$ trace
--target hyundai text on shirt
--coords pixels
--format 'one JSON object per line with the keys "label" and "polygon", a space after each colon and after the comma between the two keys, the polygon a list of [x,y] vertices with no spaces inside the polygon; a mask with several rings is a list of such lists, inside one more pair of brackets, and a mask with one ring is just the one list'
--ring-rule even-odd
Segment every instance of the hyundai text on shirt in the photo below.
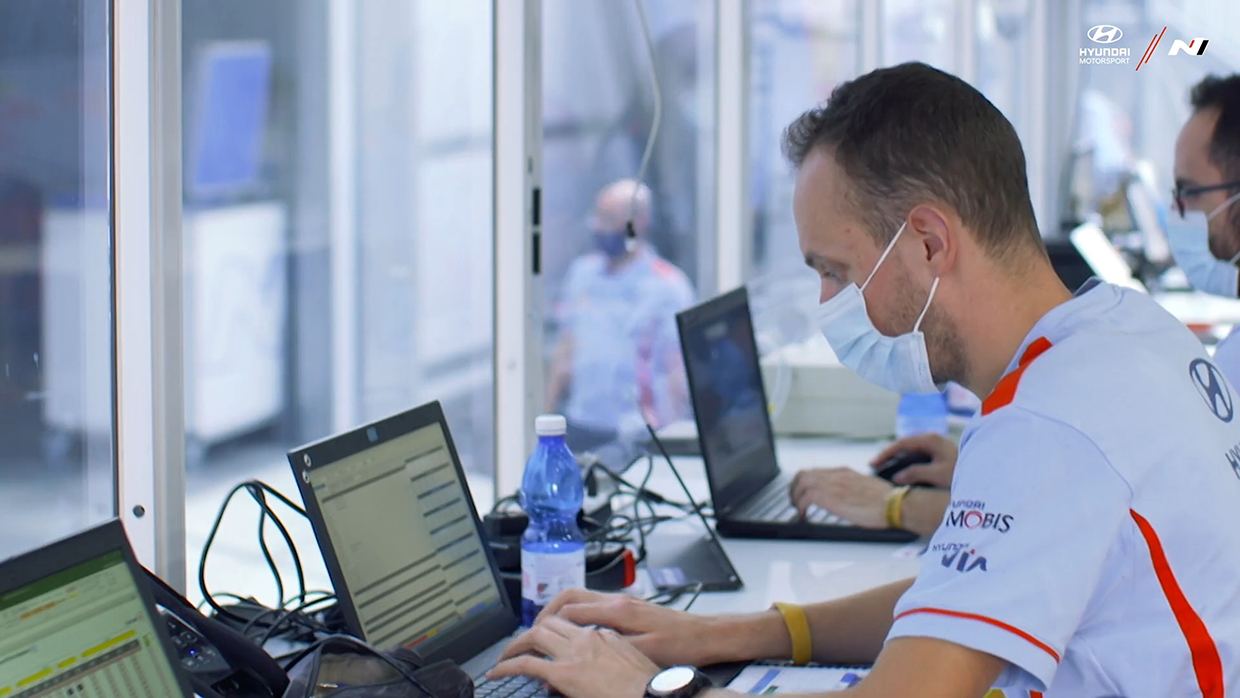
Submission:
{"label": "hyundai text on shirt", "polygon": [[1194,335],[1146,295],[1096,282],[1042,318],[1028,335],[1010,367],[962,439],[949,509],[927,552],[917,581],[898,603],[889,637],[918,636],[939,638],[1001,657],[1010,663],[997,685],[1011,697],[1021,691],[1045,691],[1045,696],[1208,697],[1240,694],[1240,426],[1236,390],[1220,373]]}

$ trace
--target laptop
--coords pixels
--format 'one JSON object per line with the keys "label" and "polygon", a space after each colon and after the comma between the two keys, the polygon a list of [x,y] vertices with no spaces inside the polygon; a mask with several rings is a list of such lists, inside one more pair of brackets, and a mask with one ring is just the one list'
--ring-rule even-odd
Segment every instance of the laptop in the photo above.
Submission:
{"label": "laptop", "polygon": [[1132,267],[1099,226],[1093,223],[1084,223],[1073,229],[1069,235],[1069,239],[1081,256],[1098,277],[1105,282],[1149,293],[1143,283],[1134,277]]}
{"label": "laptop", "polygon": [[862,528],[818,507],[812,507],[802,519],[792,503],[789,491],[792,475],[781,470],[776,458],[775,445],[759,363],[747,292],[744,286],[677,314],[677,322],[700,445],[715,513],[717,531],[724,536],[751,538],[777,538],[880,542],[905,542],[917,539],[915,534],[901,530],[875,530]]}
{"label": "laptop", "polygon": [[[349,632],[381,650],[400,646],[414,651],[428,662],[452,659],[478,682],[495,663],[519,624],[504,589],[499,570],[487,544],[440,403],[434,402],[289,452],[288,456]],[[504,691],[530,697],[544,690],[534,681],[519,679],[504,683]],[[494,695],[495,683],[478,686],[478,695]]]}
{"label": "laptop", "polygon": [[167,635],[158,629],[164,622],[157,612],[144,573],[135,560],[120,522],[115,520],[0,564],[0,696],[7,698],[77,697],[86,698],[184,698],[195,695],[177,660]]}

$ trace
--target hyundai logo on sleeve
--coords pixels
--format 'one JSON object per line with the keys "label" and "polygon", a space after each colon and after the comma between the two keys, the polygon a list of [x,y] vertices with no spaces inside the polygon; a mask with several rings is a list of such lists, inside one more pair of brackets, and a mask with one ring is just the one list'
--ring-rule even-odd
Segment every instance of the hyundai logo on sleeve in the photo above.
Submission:
{"label": "hyundai logo on sleeve", "polygon": [[1103,24],[1092,27],[1087,31],[1087,36],[1091,41],[1101,44],[1109,44],[1117,42],[1122,38],[1123,34],[1122,30],[1116,26]]}
{"label": "hyundai logo on sleeve", "polygon": [[1230,422],[1234,415],[1234,402],[1230,390],[1219,369],[1207,360],[1198,358],[1192,361],[1189,366],[1189,373],[1199,393],[1209,408],[1217,418],[1224,422]]}

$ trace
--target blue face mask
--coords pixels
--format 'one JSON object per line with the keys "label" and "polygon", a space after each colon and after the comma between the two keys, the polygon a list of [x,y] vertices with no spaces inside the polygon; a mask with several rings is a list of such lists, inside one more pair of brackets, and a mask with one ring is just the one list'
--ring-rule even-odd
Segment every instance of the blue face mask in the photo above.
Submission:
{"label": "blue face mask", "polygon": [[623,231],[601,231],[595,233],[595,245],[604,255],[613,260],[623,257],[627,252],[626,240]]}
{"label": "blue face mask", "polygon": [[868,314],[863,292],[905,229],[903,224],[880,257],[874,269],[860,288],[852,282],[818,308],[818,325],[841,363],[872,384],[897,393],[935,393],[940,391],[932,376],[924,335],[919,329],[937,289],[939,278],[934,279],[925,305],[911,332],[894,337],[885,336],[875,328]]}
{"label": "blue face mask", "polygon": [[1194,288],[1205,293],[1230,298],[1237,298],[1240,282],[1240,269],[1235,265],[1240,259],[1240,253],[1226,261],[1216,258],[1209,249],[1209,222],[1234,202],[1240,199],[1237,193],[1207,215],[1200,211],[1187,211],[1183,218],[1169,218],[1166,225],[1168,242],[1177,265],[1181,268]]}

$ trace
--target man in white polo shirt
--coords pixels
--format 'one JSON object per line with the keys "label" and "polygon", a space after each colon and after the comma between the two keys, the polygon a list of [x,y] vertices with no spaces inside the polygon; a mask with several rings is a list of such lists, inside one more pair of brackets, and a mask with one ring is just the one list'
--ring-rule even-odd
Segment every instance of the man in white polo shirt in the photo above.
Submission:
{"label": "man in white polo shirt", "polygon": [[515,641],[495,674],[529,674],[545,680],[571,698],[639,698],[642,694],[691,698],[700,691],[681,671],[653,679],[661,666],[763,658],[875,661],[872,671],[848,696],[979,698],[995,685],[1014,695],[1143,697],[1240,695],[1240,441],[1237,394],[1186,328],[1144,295],[1095,282],[1074,295],[1057,279],[1038,233],[1028,195],[1023,154],[1013,127],[981,94],[959,79],[919,63],[874,71],[836,88],[827,104],[800,116],[785,133],[785,152],[798,171],[794,207],[802,251],[821,278],[821,328],[842,362],[864,377],[897,392],[926,392],[951,379],[984,396],[983,410],[964,435],[951,488],[952,501],[916,580],[889,585],[845,599],[745,615],[701,617],[578,590],[555,601],[534,629]]}
{"label": "man in white polo shirt", "polygon": [[[1194,86],[1190,94],[1192,115],[1182,128],[1176,142],[1174,173],[1174,206],[1167,216],[1166,230],[1175,260],[1196,290],[1227,298],[1236,298],[1240,293],[1240,269],[1235,265],[1240,259],[1240,73],[1224,77],[1208,76]],[[1240,382],[1240,325],[1215,347],[1214,361],[1233,383]]]}

